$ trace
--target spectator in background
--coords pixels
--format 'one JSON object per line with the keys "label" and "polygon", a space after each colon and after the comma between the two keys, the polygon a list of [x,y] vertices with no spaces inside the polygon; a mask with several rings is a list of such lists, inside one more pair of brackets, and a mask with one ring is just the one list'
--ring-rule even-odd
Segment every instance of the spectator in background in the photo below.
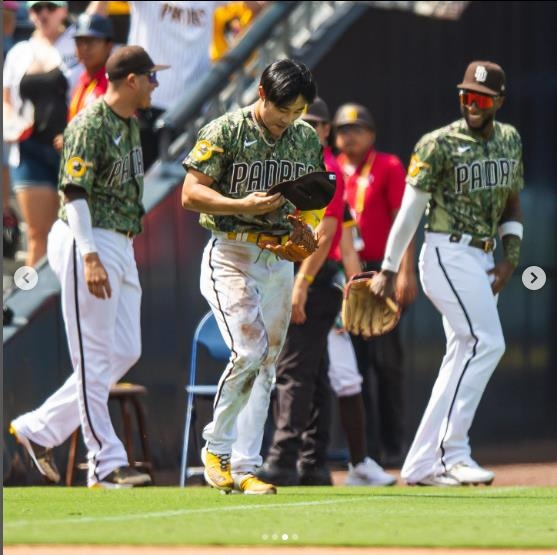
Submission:
{"label": "spectator in background", "polygon": [[[56,217],[59,202],[56,190],[60,157],[55,145],[56,138],[63,132],[66,124],[69,67],[68,62],[75,64],[75,47],[64,26],[67,15],[66,2],[27,2],[29,17],[36,28],[29,40],[18,42],[8,53],[4,67],[3,96],[4,130],[10,127],[10,120],[17,118],[25,106],[33,108],[34,118],[32,130],[28,129],[28,138],[8,137],[13,141],[10,152],[11,179],[23,218],[27,225],[27,265],[33,266],[45,255],[47,235]],[[67,45],[71,44],[71,53]]]}
{"label": "spectator in background", "polygon": [[265,5],[267,1],[256,1],[254,2],[230,2],[223,6],[218,7],[214,13],[214,28],[213,39],[210,49],[210,57],[212,62],[216,62],[225,55],[239,38],[242,32],[249,26]]}
{"label": "spectator in background", "polygon": [[[2,184],[3,192],[3,256],[7,258],[13,258],[17,249],[19,241],[19,230],[17,217],[10,205],[10,183],[9,160],[9,145],[3,141],[3,168],[2,166],[3,180]],[[3,35],[4,57],[13,44],[13,36],[16,24],[16,13],[18,9],[18,1],[3,1]]]}
{"label": "spectator in background", "polygon": [[[336,131],[336,145],[341,152],[337,159],[343,171],[346,185],[346,198],[360,232],[362,241],[359,252],[364,270],[380,270],[389,231],[400,205],[405,185],[405,171],[401,162],[396,156],[376,151],[374,146],[376,137],[375,124],[370,112],[363,106],[350,103],[342,106],[337,110],[334,120]],[[359,368],[363,378],[363,396],[367,413],[368,448],[379,447],[378,452],[368,453],[374,458],[379,458],[384,466],[395,466],[400,464],[404,448],[404,436],[403,355],[399,332],[400,326],[384,336],[366,340],[359,336],[352,336]],[[399,275],[399,291],[404,291],[404,297],[398,299],[403,306],[412,303],[417,293],[417,282],[414,267],[414,242],[412,242],[405,254]],[[379,425],[379,438],[374,438],[373,432],[376,419]],[[376,394],[372,396],[373,384],[371,371],[375,372]],[[374,400],[378,405],[374,411]]]}
{"label": "spectator in background", "polygon": [[104,95],[108,86],[105,64],[113,48],[113,28],[110,19],[98,14],[83,14],[79,15],[74,36],[78,58],[85,68],[72,95],[68,115],[68,121],[72,119],[78,112],[98,98]]}

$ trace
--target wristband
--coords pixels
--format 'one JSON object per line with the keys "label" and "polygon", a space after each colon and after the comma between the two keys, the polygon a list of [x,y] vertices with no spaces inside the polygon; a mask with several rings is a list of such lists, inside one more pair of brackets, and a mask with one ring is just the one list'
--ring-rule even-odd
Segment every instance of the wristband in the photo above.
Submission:
{"label": "wristband", "polygon": [[523,238],[523,223],[516,221],[507,221],[498,226],[498,232],[501,239],[507,235],[514,235],[521,239]]}
{"label": "wristband", "polygon": [[314,281],[315,278],[312,276],[299,272],[297,275],[297,277],[304,280],[311,285]]}

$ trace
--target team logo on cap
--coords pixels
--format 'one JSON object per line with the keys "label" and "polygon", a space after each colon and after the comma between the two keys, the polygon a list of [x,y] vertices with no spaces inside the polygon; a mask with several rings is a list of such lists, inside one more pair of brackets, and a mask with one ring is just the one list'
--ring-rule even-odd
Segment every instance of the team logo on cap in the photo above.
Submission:
{"label": "team logo on cap", "polygon": [[353,107],[349,107],[345,109],[345,116],[347,120],[354,121],[358,118],[358,112],[357,108]]}
{"label": "team logo on cap", "polygon": [[475,80],[482,83],[485,82],[488,74],[486,68],[482,65],[478,65],[476,68],[474,76]]}
{"label": "team logo on cap", "polygon": [[67,175],[74,178],[81,178],[89,167],[93,165],[86,162],[81,158],[76,156],[69,159],[67,162],[65,167]]}
{"label": "team logo on cap", "polygon": [[202,140],[197,142],[193,150],[191,155],[194,160],[199,161],[206,161],[212,156],[213,152],[223,153],[225,151],[223,149],[213,144],[207,140]]}

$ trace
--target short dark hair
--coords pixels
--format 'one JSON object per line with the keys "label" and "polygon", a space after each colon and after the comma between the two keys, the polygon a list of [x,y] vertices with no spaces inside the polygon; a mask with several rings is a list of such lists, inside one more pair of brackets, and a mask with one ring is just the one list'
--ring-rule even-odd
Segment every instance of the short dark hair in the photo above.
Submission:
{"label": "short dark hair", "polygon": [[260,84],[264,90],[266,99],[270,101],[278,107],[283,107],[293,102],[300,94],[310,105],[314,100],[317,94],[316,85],[313,76],[308,68],[303,63],[288,59],[284,59],[275,62],[266,67],[260,79]]}

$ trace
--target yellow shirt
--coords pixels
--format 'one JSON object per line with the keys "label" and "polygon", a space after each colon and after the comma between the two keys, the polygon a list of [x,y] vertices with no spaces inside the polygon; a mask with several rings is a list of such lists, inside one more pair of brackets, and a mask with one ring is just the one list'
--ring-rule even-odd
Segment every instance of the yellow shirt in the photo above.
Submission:
{"label": "yellow shirt", "polygon": [[214,23],[213,40],[210,49],[210,57],[213,62],[219,60],[231,47],[234,40],[249,24],[254,16],[252,10],[247,7],[245,2],[233,2],[215,9],[213,23]]}

